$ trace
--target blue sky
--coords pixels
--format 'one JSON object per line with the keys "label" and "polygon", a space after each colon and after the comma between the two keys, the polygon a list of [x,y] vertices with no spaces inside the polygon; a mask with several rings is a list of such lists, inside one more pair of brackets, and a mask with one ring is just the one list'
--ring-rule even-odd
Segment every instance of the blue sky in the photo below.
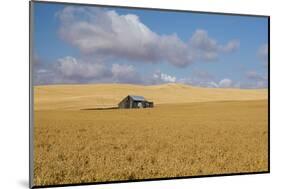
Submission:
{"label": "blue sky", "polygon": [[268,65],[267,61],[268,27],[268,21],[266,17],[235,16],[210,14],[135,9],[90,7],[77,5],[73,6],[61,4],[34,3],[34,28],[33,35],[34,69],[33,73],[35,84],[94,83],[129,83],[150,85],[173,82],[206,87],[267,88],[267,79]]}

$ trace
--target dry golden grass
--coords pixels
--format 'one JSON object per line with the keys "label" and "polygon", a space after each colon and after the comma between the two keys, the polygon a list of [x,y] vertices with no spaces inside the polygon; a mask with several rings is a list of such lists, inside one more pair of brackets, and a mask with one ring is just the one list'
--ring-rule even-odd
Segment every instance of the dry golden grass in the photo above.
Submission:
{"label": "dry golden grass", "polygon": [[87,108],[112,107],[117,105],[123,98],[129,94],[134,95],[140,95],[145,97],[149,100],[153,100],[156,104],[171,103],[186,103],[195,102],[218,101],[241,100],[257,100],[266,99],[268,94],[266,89],[253,90],[229,89],[201,88],[178,84],[171,84],[148,86],[137,85],[119,84],[98,84],[92,85],[62,85],[36,86],[34,89],[34,106],[35,110],[59,110],[57,109],[66,110],[77,110]]}
{"label": "dry golden grass", "polygon": [[[89,90],[84,86],[71,86],[63,87],[53,86],[49,87],[35,87],[34,154],[34,185],[40,185],[61,184],[154,178],[214,174],[264,171],[268,171],[268,133],[267,129],[268,117],[267,91],[254,91],[227,89],[212,89],[208,93],[207,89],[183,87],[177,91],[174,89],[151,87],[144,92],[137,90],[138,86],[130,90],[137,94],[147,96],[156,102],[156,107],[151,109],[111,110],[78,110],[89,107],[102,103],[113,103],[130,92],[128,90],[123,93],[117,86],[109,93],[106,86],[103,92],[96,90],[98,86],[89,86]],[[225,101],[215,102],[216,99],[225,100],[230,99],[243,101]],[[196,103],[185,103],[191,101],[190,97]],[[178,94],[181,89],[184,94]],[[214,102],[201,102],[205,100]],[[265,100],[254,100],[259,98]],[[178,103],[181,99],[182,103]]]}

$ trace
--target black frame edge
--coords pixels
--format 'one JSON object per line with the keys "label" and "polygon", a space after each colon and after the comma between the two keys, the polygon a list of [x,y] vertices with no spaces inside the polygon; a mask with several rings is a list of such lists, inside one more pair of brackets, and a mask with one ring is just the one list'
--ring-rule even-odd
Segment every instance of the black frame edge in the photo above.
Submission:
{"label": "black frame edge", "polygon": [[258,17],[262,17],[266,18],[267,17],[271,17],[268,15],[258,15],[252,14],[234,13],[219,12],[207,11],[198,11],[179,9],[175,9],[157,8],[139,7],[132,6],[116,5],[95,4],[93,3],[78,3],[62,1],[63,2],[57,1],[52,1],[46,0],[48,1],[36,0],[31,0],[31,1],[39,3],[56,4],[74,5],[85,6],[108,7],[106,8],[125,8],[130,9],[149,10],[167,11],[182,12],[196,13],[203,14],[209,14],[220,15],[237,16],[241,16]]}
{"label": "black frame edge", "polygon": [[270,17],[268,17],[268,60],[267,65],[268,63],[268,69],[267,67],[268,71],[268,171],[270,174]]}
{"label": "black frame edge", "polygon": [[250,172],[234,173],[220,174],[206,175],[188,176],[177,177],[159,178],[144,179],[128,180],[109,181],[101,182],[93,182],[81,183],[63,184],[50,185],[36,186],[36,185],[31,188],[44,188],[61,187],[80,186],[96,185],[107,184],[112,184],[131,183],[141,182],[150,181],[157,181],[174,180],[185,179],[198,178],[202,178],[221,177],[232,176],[251,175],[255,175],[266,174],[271,173],[268,171],[263,171],[259,172]]}

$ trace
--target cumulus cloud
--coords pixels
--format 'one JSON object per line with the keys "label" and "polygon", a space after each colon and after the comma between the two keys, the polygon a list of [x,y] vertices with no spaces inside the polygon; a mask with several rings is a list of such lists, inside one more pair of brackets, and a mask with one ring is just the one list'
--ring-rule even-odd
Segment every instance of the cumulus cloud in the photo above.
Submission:
{"label": "cumulus cloud", "polygon": [[104,63],[94,62],[90,62],[74,58],[76,57],[67,56],[59,59],[54,63],[44,64],[40,66],[38,64],[34,71],[35,84],[45,84],[68,83],[94,83],[98,82],[109,83],[142,83],[142,79],[139,74],[132,65],[122,64],[117,64],[107,65]]}
{"label": "cumulus cloud", "polygon": [[[232,80],[228,78],[219,79],[215,79],[215,77],[211,75],[213,77],[209,77],[209,75],[207,78],[203,77],[187,77],[178,79],[178,82],[185,84],[202,87],[213,88],[242,88],[240,84],[240,82],[235,82]],[[244,88],[249,88],[250,87],[246,87]],[[244,87],[244,85],[242,86]]]}
{"label": "cumulus cloud", "polygon": [[32,70],[33,80],[33,84],[37,85],[41,84],[52,83],[51,81],[53,80],[55,74],[54,74],[50,68],[51,66],[52,68],[52,64],[48,64],[43,61],[37,54],[34,54],[32,57]]}
{"label": "cumulus cloud", "polygon": [[215,81],[209,80],[201,80],[196,78],[188,77],[184,77],[186,78],[182,78],[178,79],[178,82],[184,84],[195,86],[202,87],[213,88],[217,88],[219,87],[217,83]]}
{"label": "cumulus cloud", "polygon": [[259,74],[255,71],[250,71],[246,73],[247,78],[252,80],[256,80],[260,81],[267,80],[267,77],[265,76],[263,76]]}
{"label": "cumulus cloud", "polygon": [[206,83],[206,87],[218,88],[219,86],[216,82],[212,81],[210,81]]}
{"label": "cumulus cloud", "polygon": [[190,78],[186,77],[188,78],[183,78],[179,80],[182,83],[197,86],[201,87],[214,88],[239,88],[241,87],[236,84],[238,83],[234,83],[231,79],[227,78],[222,79],[217,81],[210,78],[207,79],[195,77],[196,78],[188,77]]}
{"label": "cumulus cloud", "polygon": [[221,52],[225,52],[227,53],[232,52],[238,49],[241,43],[237,40],[232,40],[230,41],[225,45],[220,44],[214,39],[209,36],[207,31],[199,29],[195,31],[195,32],[191,38],[190,41],[191,46],[193,47],[194,53],[196,53],[198,58],[205,60],[214,60],[218,58],[218,54]]}
{"label": "cumulus cloud", "polygon": [[250,71],[246,73],[246,77],[249,81],[250,82],[246,83],[246,87],[249,88],[267,88],[268,86],[268,77],[266,75],[262,75],[255,71]]}
{"label": "cumulus cloud", "polygon": [[228,42],[225,46],[221,46],[220,49],[221,51],[228,52],[232,52],[236,50],[240,47],[240,41],[238,40],[232,40]]}
{"label": "cumulus cloud", "polygon": [[96,9],[87,8],[77,9],[73,7],[67,7],[58,14],[61,21],[60,33],[61,37],[80,49],[83,54],[96,54],[110,56],[132,60],[148,62],[158,62],[164,60],[166,60],[172,64],[179,66],[185,65],[191,63],[191,58],[187,51],[187,45],[180,40],[176,35],[159,35],[152,31],[140,21],[138,16],[132,14],[122,15],[117,14],[115,11],[96,11]]}
{"label": "cumulus cloud", "polygon": [[57,64],[55,64],[56,71],[61,72],[59,73],[66,77],[71,77],[71,78],[75,77],[82,78],[98,78],[108,76],[110,76],[110,74],[106,67],[103,64],[99,63],[89,63],[81,61],[79,61],[75,58],[70,56],[66,56],[68,57],[61,58],[57,60]]}
{"label": "cumulus cloud", "polygon": [[134,83],[140,83],[141,81],[141,79],[139,75],[135,69],[132,65],[128,65],[124,64],[123,65],[117,64],[113,64],[112,67],[111,72],[112,70],[113,81],[116,82]]}
{"label": "cumulus cloud", "polygon": [[203,70],[195,70],[187,77],[179,78],[178,81],[180,83],[196,86],[203,87],[215,88],[219,87],[217,83],[215,81],[216,77],[212,74],[207,71]]}
{"label": "cumulus cloud", "polygon": [[231,79],[225,78],[226,79],[222,79],[219,83],[218,86],[222,88],[230,88],[231,87],[233,82],[232,81]]}
{"label": "cumulus cloud", "polygon": [[95,55],[119,58],[148,63],[167,62],[178,67],[184,67],[194,62],[199,58],[203,58],[205,60],[212,60],[217,58],[219,52],[229,52],[235,50],[239,45],[239,41],[231,41],[224,45],[219,44],[216,40],[209,37],[206,31],[202,30],[197,30],[191,38],[189,42],[182,41],[175,33],[170,35],[161,35],[154,32],[140,20],[137,15],[131,14],[121,15],[112,10],[107,10],[91,8],[77,8],[69,6],[65,8],[57,14],[60,20],[60,27],[59,32],[62,38],[78,48],[85,54],[95,54]]}
{"label": "cumulus cloud", "polygon": [[197,29],[191,38],[191,44],[195,47],[202,50],[211,51],[217,51],[218,47],[217,41],[209,37],[207,32],[205,30],[201,30],[199,29],[198,31]]}
{"label": "cumulus cloud", "polygon": [[250,71],[245,74],[246,76],[246,80],[234,81],[232,79],[226,78],[221,79],[217,80],[214,76],[207,76],[210,74],[203,72],[199,72],[199,74],[195,72],[195,74],[192,74],[191,77],[187,77],[178,79],[177,82],[178,82],[190,85],[203,87],[218,88],[267,88],[268,86],[268,77],[265,75],[260,74],[255,71]]}
{"label": "cumulus cloud", "polygon": [[155,81],[159,83],[172,83],[176,82],[176,77],[174,76],[169,75],[161,72],[160,71],[156,71],[153,75],[154,82]]}

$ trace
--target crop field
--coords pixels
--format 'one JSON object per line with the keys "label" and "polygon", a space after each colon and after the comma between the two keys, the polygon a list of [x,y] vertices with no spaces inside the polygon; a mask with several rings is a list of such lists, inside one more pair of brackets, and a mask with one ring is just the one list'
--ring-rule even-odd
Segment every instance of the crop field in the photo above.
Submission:
{"label": "crop field", "polygon": [[[97,182],[185,176],[232,173],[268,171],[268,104],[265,98],[250,100],[220,101],[210,100],[206,102],[198,101],[180,103],[176,102],[156,104],[155,108],[147,109],[122,109],[100,110],[82,110],[82,106],[77,109],[73,108],[67,108],[61,100],[58,106],[46,107],[46,101],[55,102],[60,101],[54,98],[48,99],[49,92],[42,100],[38,96],[38,91],[35,91],[34,132],[34,185],[40,185],[65,184],[87,182]],[[59,98],[65,99],[62,94]]]}

